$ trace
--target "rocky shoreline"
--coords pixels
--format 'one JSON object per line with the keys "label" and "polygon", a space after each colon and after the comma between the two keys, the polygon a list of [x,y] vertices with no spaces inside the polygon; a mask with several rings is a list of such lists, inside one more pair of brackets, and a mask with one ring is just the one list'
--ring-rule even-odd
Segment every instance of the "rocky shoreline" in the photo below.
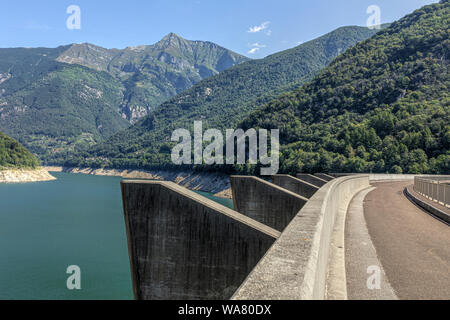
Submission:
{"label": "rocky shoreline", "polygon": [[17,183],[38,182],[57,180],[44,168],[40,168],[38,169],[0,169],[0,183]]}
{"label": "rocky shoreline", "polygon": [[218,197],[227,198],[231,198],[230,185],[229,176],[221,173],[204,173],[185,171],[175,171],[157,170],[153,171],[141,170],[102,169],[84,168],[49,167],[48,167],[45,169],[49,171],[83,174],[106,176],[116,176],[131,179],[146,179],[172,181],[191,190],[213,193]]}

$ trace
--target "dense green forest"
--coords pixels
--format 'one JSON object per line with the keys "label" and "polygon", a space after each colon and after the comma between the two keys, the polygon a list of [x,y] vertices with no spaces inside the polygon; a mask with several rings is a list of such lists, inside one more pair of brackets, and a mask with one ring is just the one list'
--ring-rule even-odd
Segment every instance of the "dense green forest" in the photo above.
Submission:
{"label": "dense green forest", "polygon": [[377,31],[362,27],[343,27],[319,38],[303,44],[295,48],[278,53],[259,60],[254,60],[237,65],[201,82],[158,107],[148,116],[132,127],[115,135],[111,138],[87,151],[80,150],[64,164],[71,166],[89,166],[94,167],[103,166],[119,168],[151,168],[170,167],[170,150],[173,145],[170,141],[172,131],[177,128],[191,128],[194,120],[203,120],[204,127],[221,128],[232,128],[247,115],[258,107],[268,102],[286,90],[291,90],[309,80],[341,53],[358,42],[374,35]]}
{"label": "dense green forest", "polygon": [[0,170],[4,169],[13,168],[35,168],[39,166],[39,163],[36,157],[23,147],[20,143],[13,139],[0,132]]}
{"label": "dense green forest", "polygon": [[[450,42],[449,38],[450,2],[443,1],[438,4],[427,6],[405,17],[370,39],[359,44],[340,56],[326,69],[310,83],[278,98],[253,114],[241,124],[245,127],[280,128],[282,149],[281,156],[281,171],[286,172],[377,172],[406,173],[450,173],[450,133],[449,58]],[[252,171],[252,168],[240,168],[244,171]]]}

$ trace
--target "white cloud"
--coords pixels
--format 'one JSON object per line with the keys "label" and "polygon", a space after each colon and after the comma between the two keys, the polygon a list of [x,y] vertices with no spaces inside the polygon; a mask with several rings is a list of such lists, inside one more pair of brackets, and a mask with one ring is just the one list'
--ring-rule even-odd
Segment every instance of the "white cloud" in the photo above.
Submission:
{"label": "white cloud", "polygon": [[260,44],[257,42],[252,44],[251,43],[250,47],[265,48],[266,46],[267,45],[261,44]]}
{"label": "white cloud", "polygon": [[248,46],[252,48],[247,52],[250,54],[254,54],[262,48],[266,48],[266,45],[258,43],[258,42],[251,44]]}
{"label": "white cloud", "polygon": [[270,23],[271,22],[267,21],[258,26],[250,27],[248,31],[246,32],[252,33],[256,33],[261,31],[267,29],[267,28]]}

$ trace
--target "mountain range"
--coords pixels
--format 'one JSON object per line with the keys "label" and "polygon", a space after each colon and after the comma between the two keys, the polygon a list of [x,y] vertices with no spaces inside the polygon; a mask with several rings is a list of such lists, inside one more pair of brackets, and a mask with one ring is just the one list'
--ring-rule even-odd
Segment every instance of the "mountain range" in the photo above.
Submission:
{"label": "mountain range", "polygon": [[122,50],[114,49],[106,49],[90,44],[75,44],[53,48],[22,48],[0,49],[0,129],[25,145],[44,161],[51,158],[100,141],[123,129],[172,96],[185,90],[201,80],[249,59],[210,42],[196,41],[189,41],[171,33],[155,44],[148,46],[130,47]]}
{"label": "mountain range", "polygon": [[[195,120],[203,120],[203,129],[252,128],[280,129],[281,173],[314,172],[450,173],[450,107],[448,66],[450,1],[442,0],[435,4],[424,7],[389,25],[384,25],[381,31],[360,27],[344,27],[291,49],[257,60],[251,60],[209,42],[189,41],[171,33],[154,45],[114,49],[106,49],[89,44],[77,44],[55,48],[24,48],[0,49],[0,130],[23,143],[45,163],[71,166],[146,169],[180,169],[170,161],[172,131],[179,128],[192,129]],[[250,174],[258,174],[258,166],[197,166],[182,169],[211,170]]]}
{"label": "mountain range", "polygon": [[281,93],[301,85],[311,79],[340,54],[357,43],[374,35],[377,31],[363,27],[351,26],[340,28],[323,36],[288,50],[261,59],[244,62],[206,79],[157,107],[150,114],[139,121],[133,126],[114,135],[110,138],[84,152],[78,152],[64,164],[66,165],[147,168],[165,167],[170,164],[171,132],[178,128],[191,128],[194,120],[204,120],[204,128],[231,128],[251,112]]}
{"label": "mountain range", "polygon": [[[450,173],[450,112],[448,59],[450,47],[449,36],[450,2],[445,0],[439,3],[423,7],[408,15],[365,40],[346,50],[335,46],[336,41],[323,41],[328,35],[294,49],[257,61],[252,61],[233,67],[214,77],[206,79],[187,91],[169,100],[136,124],[91,149],[81,157],[68,162],[73,165],[142,168],[178,168],[170,162],[170,131],[177,128],[192,128],[193,120],[204,120],[204,127],[225,128],[253,128],[280,129],[281,157],[281,173],[310,172],[379,172],[402,173]],[[256,175],[260,169],[256,166],[197,166],[196,170],[215,170]],[[338,55],[328,67],[308,70],[320,53],[327,52],[324,42],[331,45],[331,51]],[[292,66],[299,67],[305,77],[296,81],[280,80]],[[266,73],[260,70],[272,65],[273,69]],[[263,64],[262,68],[251,68],[259,63]],[[301,66],[304,61],[309,61],[308,66]],[[270,81],[272,74],[277,85]],[[277,97],[272,97],[281,91],[285,91]]]}
{"label": "mountain range", "polygon": [[129,47],[122,50],[102,48],[91,44],[74,44],[58,56],[56,61],[72,64],[82,65],[96,70],[107,72],[123,83],[125,87],[124,97],[120,107],[121,114],[133,122],[142,117],[169,98],[184,91],[203,79],[210,77],[249,59],[211,42],[199,41],[189,41],[173,33],[170,33],[154,45]]}

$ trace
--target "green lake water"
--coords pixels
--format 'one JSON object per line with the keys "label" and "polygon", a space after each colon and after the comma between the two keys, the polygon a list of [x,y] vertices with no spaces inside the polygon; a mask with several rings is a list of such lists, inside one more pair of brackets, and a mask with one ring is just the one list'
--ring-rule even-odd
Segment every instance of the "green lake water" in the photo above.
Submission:
{"label": "green lake water", "polygon": [[[121,178],[62,173],[52,173],[58,180],[54,181],[22,184],[0,184],[0,299],[133,299],[127,245],[121,199],[120,186]],[[66,284],[67,279],[70,275],[65,272],[69,265],[78,265],[81,270],[81,290],[68,290]],[[232,200],[212,197],[209,193],[200,193],[226,206],[232,207]]]}

